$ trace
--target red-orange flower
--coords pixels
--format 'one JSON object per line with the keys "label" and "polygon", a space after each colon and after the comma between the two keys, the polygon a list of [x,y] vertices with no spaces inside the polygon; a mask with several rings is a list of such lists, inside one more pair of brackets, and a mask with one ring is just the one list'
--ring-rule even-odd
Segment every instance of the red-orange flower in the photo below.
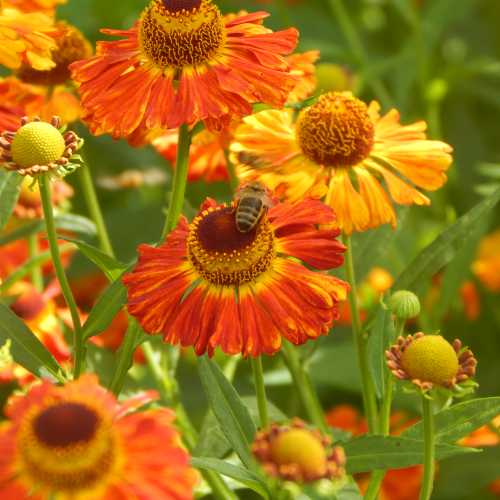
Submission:
{"label": "red-orange flower", "polygon": [[154,394],[143,394],[123,403],[118,403],[114,396],[100,386],[95,375],[85,375],[61,388],[45,382],[31,389],[28,394],[11,399],[6,411],[9,420],[0,430],[0,497],[5,500],[21,500],[31,498],[46,500],[55,496],[62,500],[86,499],[101,500],[121,500],[125,498],[153,498],[157,500],[188,500],[193,498],[193,490],[198,474],[188,466],[189,456],[180,444],[180,438],[173,426],[174,414],[168,408],[129,414],[131,411],[154,399]]}
{"label": "red-orange flower", "polygon": [[[382,483],[379,496],[380,500],[417,500],[423,475],[423,465],[418,465],[410,467],[388,471]],[[361,435],[366,433],[368,429],[366,419],[364,419],[356,409],[349,405],[338,405],[327,413],[326,418],[329,425],[341,429],[351,432],[355,436]],[[401,412],[396,412],[391,415],[391,434],[397,435],[416,422]],[[364,473],[355,477],[360,489],[365,492],[369,483],[370,477]]]}
{"label": "red-orange flower", "polygon": [[261,12],[225,19],[211,0],[152,0],[137,23],[129,30],[102,30],[107,34],[126,38],[116,41],[98,43],[96,56],[71,65],[74,80],[80,83],[80,92],[88,123],[94,134],[110,133],[115,137],[125,137],[144,130],[158,128],[162,129],[175,128],[184,123],[192,124],[203,120],[210,129],[219,129],[229,123],[230,118],[250,114],[252,103],[263,102],[278,106],[283,105],[295,84],[295,77],[289,74],[289,67],[283,56],[293,51],[297,41],[297,30],[291,29],[274,33],[261,24],[267,13]]}
{"label": "red-orange flower", "polygon": [[346,298],[347,284],[335,277],[309,270],[300,261],[317,269],[327,270],[342,265],[345,247],[336,240],[338,230],[319,226],[331,225],[335,220],[333,212],[319,201],[307,199],[295,204],[282,203],[272,207],[249,232],[241,232],[236,228],[234,206],[219,205],[208,199],[191,225],[183,218],[161,247],[139,246],[139,265],[123,279],[128,289],[128,309],[139,321],[147,333],[163,333],[166,342],[194,347],[198,355],[208,351],[211,355],[218,346],[226,353],[247,355],[272,354],[279,350],[283,337],[295,344],[300,344],[327,333],[338,314],[337,304]]}

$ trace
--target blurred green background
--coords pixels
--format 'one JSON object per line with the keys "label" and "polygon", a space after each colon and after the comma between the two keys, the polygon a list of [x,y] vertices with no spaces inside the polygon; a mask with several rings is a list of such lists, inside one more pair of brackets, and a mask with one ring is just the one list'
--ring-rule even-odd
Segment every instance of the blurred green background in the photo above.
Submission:
{"label": "blurred green background", "polygon": [[[338,10],[338,0],[272,1],[264,4],[250,0],[220,0],[219,4],[224,11],[267,9],[273,14],[267,23],[275,29],[296,25],[301,33],[300,50],[320,49],[321,61],[341,64],[358,77],[360,95],[366,100],[378,98],[386,111],[391,105],[400,109],[403,123],[418,119],[428,119],[431,137],[443,139],[455,147],[455,160],[448,183],[438,192],[430,195],[434,204],[429,208],[414,208],[401,214],[398,230],[379,229],[375,241],[370,232],[354,238],[358,257],[357,270],[360,278],[374,265],[382,266],[396,276],[422,248],[496,186],[500,177],[500,9],[498,0],[345,0],[346,13]],[[444,278],[449,286],[416,326],[431,331],[439,330],[448,338],[460,337],[472,348],[479,360],[478,382],[480,395],[500,395],[500,297],[484,290],[479,283],[481,310],[480,318],[472,322],[465,318],[458,291],[459,284],[472,277],[469,270],[480,237],[500,225],[498,208],[473,231]],[[159,186],[123,191],[98,190],[113,241],[121,260],[133,259],[138,242],[156,241],[161,230],[166,187]],[[303,348],[309,353],[313,377],[320,390],[325,409],[346,402],[359,406],[357,366],[351,345],[349,329],[339,327],[315,345]],[[492,448],[479,455],[460,457],[440,464],[435,500],[475,500],[491,498],[486,486],[500,475],[500,449]],[[58,17],[76,25],[93,41],[100,39],[99,28],[127,28],[133,23],[145,5],[145,0],[71,0],[58,10]],[[86,138],[86,155],[96,178],[131,169],[168,168],[166,162],[151,148],[133,149],[123,142],[89,136],[81,129]],[[277,358],[265,362],[269,373],[270,397],[287,415],[295,414],[299,405]],[[183,360],[180,370],[182,396],[193,414],[200,416],[204,410],[202,391],[190,360]],[[207,195],[223,200],[231,196],[226,185],[197,182],[189,186],[187,212],[190,216],[195,208]],[[236,384],[243,395],[252,393],[248,369],[243,362],[236,375]],[[90,272],[90,265],[82,258],[77,258],[71,271],[75,275]],[[415,413],[414,401],[400,395],[396,401],[399,407]],[[77,196],[74,200],[74,212],[86,213],[83,200]],[[430,283],[422,283],[421,298],[426,296]]]}

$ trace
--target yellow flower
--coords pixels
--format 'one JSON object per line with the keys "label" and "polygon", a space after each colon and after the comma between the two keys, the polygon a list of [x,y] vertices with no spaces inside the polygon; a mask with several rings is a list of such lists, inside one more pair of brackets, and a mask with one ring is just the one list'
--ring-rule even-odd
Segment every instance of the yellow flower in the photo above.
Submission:
{"label": "yellow flower", "polygon": [[452,148],[444,142],[427,140],[425,121],[404,126],[399,123],[399,113],[394,109],[380,117],[378,103],[373,102],[368,106],[348,92],[330,92],[320,97],[316,104],[304,109],[296,119],[292,110],[266,110],[245,118],[235,134],[235,140],[231,146],[232,160],[237,166],[238,175],[243,182],[259,180],[269,188],[283,193],[291,202],[307,196],[324,198],[337,214],[339,225],[346,234],[371,228],[387,223],[396,226],[396,215],[390,199],[399,204],[429,205],[431,201],[414,186],[432,191],[441,187],[447,180],[446,172],[452,161]]}
{"label": "yellow flower", "polygon": [[51,51],[56,48],[56,44],[50,34],[53,29],[53,22],[51,17],[39,12],[31,12],[27,13],[8,8],[0,8],[0,64],[12,69],[18,69],[23,63],[39,70],[48,70],[55,66],[51,56]]}

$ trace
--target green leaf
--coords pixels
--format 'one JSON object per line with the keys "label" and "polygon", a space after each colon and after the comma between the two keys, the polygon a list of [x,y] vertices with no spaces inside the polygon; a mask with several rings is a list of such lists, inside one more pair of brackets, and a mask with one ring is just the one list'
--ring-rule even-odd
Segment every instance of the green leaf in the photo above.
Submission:
{"label": "green leaf", "polygon": [[247,469],[226,462],[215,458],[203,457],[193,457],[191,460],[191,465],[200,469],[211,470],[223,475],[231,478],[243,484],[259,494],[266,499],[270,498],[266,483],[259,475]]}
{"label": "green leaf", "polygon": [[391,312],[380,304],[375,320],[374,325],[370,333],[368,343],[369,368],[372,376],[378,397],[382,398],[385,392],[385,376],[387,372],[385,360],[385,353],[396,334]]}
{"label": "green leaf", "polygon": [[[226,438],[214,414],[210,410],[205,417],[199,436],[197,444],[193,452],[194,456],[206,456],[222,458],[228,454],[231,450],[232,446]],[[256,427],[260,422],[257,399],[254,395],[241,398],[248,409]],[[274,422],[282,422],[288,419],[275,405],[268,401],[267,407],[270,420]]]}
{"label": "green leaf", "polygon": [[467,241],[471,231],[475,228],[481,219],[497,204],[500,199],[500,187],[492,195],[481,202],[464,215],[458,219],[456,223],[446,229],[412,261],[399,277],[393,287],[394,290],[402,289],[411,290],[417,290],[421,284],[427,282],[429,278],[451,261],[455,255],[463,246]]}
{"label": "green leaf", "polygon": [[62,369],[52,355],[29,328],[25,324],[18,316],[7,307],[0,303],[0,344],[3,345],[7,340],[11,339],[11,355],[16,362],[38,377],[43,376],[44,369],[54,376],[57,380],[61,380]]}
{"label": "green leaf", "polygon": [[115,316],[126,303],[127,297],[127,291],[120,278],[110,285],[98,300],[92,309],[83,327],[83,335],[85,340],[104,331],[110,324]]}
{"label": "green leaf", "polygon": [[20,185],[23,177],[16,172],[8,172],[0,168],[0,230],[2,230],[10,217],[17,202],[20,190]]}
{"label": "green leaf", "polygon": [[[420,440],[389,436],[363,436],[343,444],[347,457],[347,473],[353,474],[380,469],[397,469],[423,463],[424,442]],[[438,460],[461,454],[478,452],[481,450],[442,443],[436,445],[436,455]]]}
{"label": "green leaf", "polygon": [[116,281],[126,269],[126,265],[118,261],[114,258],[103,252],[99,249],[81,240],[64,237],[63,239],[73,243],[78,246],[79,250],[91,261],[101,269],[108,279],[112,282]]}
{"label": "green leaf", "polygon": [[253,461],[250,451],[250,443],[252,443],[256,432],[256,428],[249,411],[234,388],[224,375],[217,364],[206,356],[198,357],[198,367],[201,380],[211,408],[223,432],[235,451],[246,466],[249,468]]}
{"label": "green leaf", "polygon": [[[55,217],[56,228],[68,231],[82,235],[91,237],[96,236],[96,228],[93,222],[86,218],[85,217],[73,214],[63,214]],[[37,220],[25,224],[1,236],[0,237],[0,245],[5,245],[14,241],[25,238],[35,233],[40,232],[45,230],[45,224],[43,220]]]}
{"label": "green leaf", "polygon": [[[493,418],[500,414],[500,397],[489,397],[462,402],[439,412],[434,416],[436,429],[436,439],[439,441],[454,442],[466,436],[478,428],[491,422]],[[419,422],[406,430],[401,436],[408,438],[417,439],[423,439],[423,422]]]}
{"label": "green leaf", "polygon": [[362,500],[362,496],[359,489],[358,485],[352,477],[348,477],[346,484],[336,493],[336,500]]}

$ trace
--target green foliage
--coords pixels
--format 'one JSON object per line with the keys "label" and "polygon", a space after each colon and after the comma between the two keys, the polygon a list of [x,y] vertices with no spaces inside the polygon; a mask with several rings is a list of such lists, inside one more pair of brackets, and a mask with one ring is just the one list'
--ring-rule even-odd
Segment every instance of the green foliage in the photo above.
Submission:
{"label": "green foliage", "polygon": [[63,372],[62,369],[52,355],[31,330],[5,305],[0,303],[0,346],[3,346],[7,341],[11,341],[10,351],[13,358],[16,362],[36,376],[40,377],[49,372],[56,380],[61,380]]}
{"label": "green foliage", "polygon": [[15,172],[7,172],[3,170],[0,170],[0,230],[2,230],[6,224],[14,208],[18,198],[20,190],[20,185],[22,180],[22,176]]}

